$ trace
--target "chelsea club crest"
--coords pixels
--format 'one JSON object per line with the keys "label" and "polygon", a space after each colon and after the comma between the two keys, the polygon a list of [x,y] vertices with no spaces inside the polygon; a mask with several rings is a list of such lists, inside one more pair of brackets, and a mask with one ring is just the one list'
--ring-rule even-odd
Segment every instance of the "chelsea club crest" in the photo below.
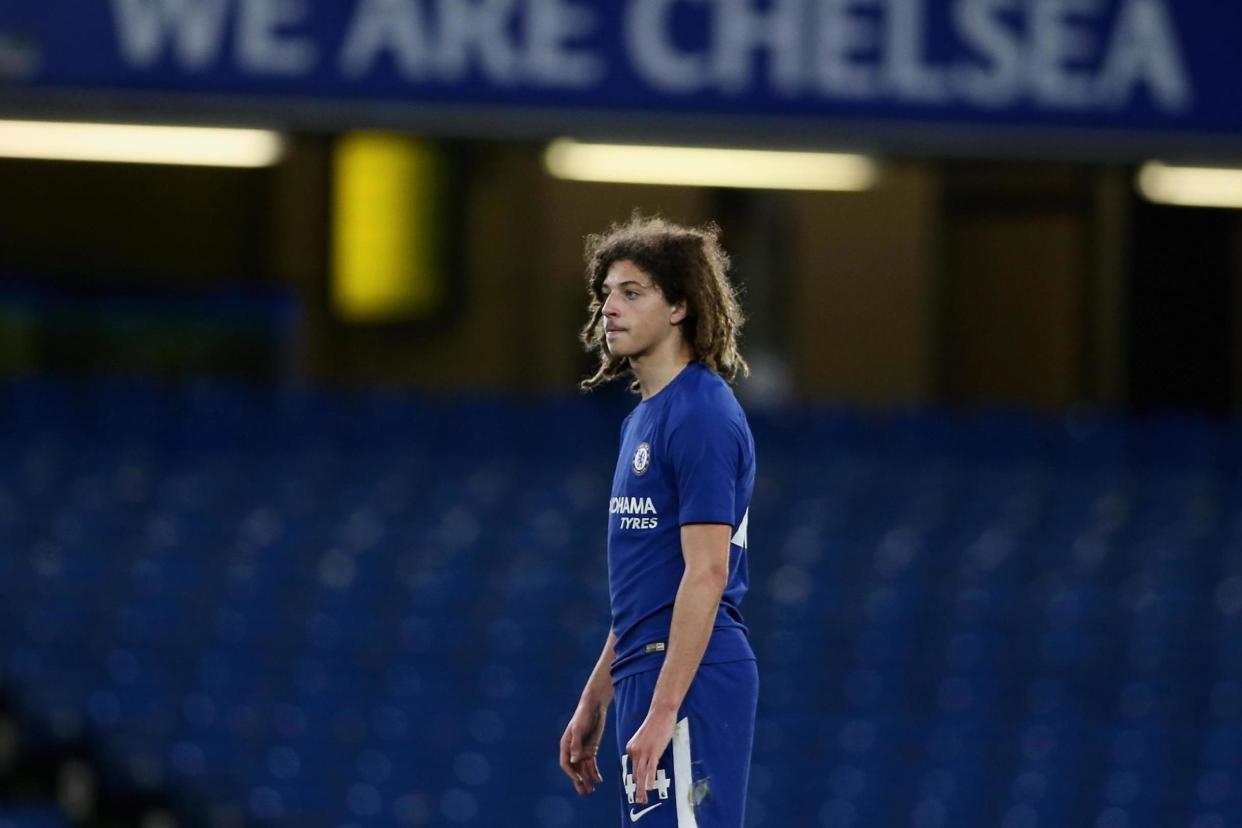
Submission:
{"label": "chelsea club crest", "polygon": [[648,470],[651,458],[651,452],[649,443],[641,442],[636,449],[632,461],[632,469],[635,474],[641,476]]}

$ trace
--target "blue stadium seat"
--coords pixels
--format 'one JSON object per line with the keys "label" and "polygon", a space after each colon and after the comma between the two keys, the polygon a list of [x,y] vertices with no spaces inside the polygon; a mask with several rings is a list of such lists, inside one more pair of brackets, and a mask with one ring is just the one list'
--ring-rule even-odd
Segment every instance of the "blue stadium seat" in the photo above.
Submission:
{"label": "blue stadium seat", "polygon": [[58,811],[52,809],[33,806],[27,806],[7,805],[0,802],[0,828],[71,828],[72,823]]}
{"label": "blue stadium seat", "polygon": [[[624,395],[545,399],[477,395],[448,400],[401,392],[268,391],[202,382],[176,389],[135,380],[80,383],[23,380],[0,384],[0,531],[13,553],[0,556],[0,686],[30,744],[52,750],[86,743],[115,790],[165,792],[187,825],[211,828],[244,818],[268,826],[514,825],[571,826],[615,821],[617,762],[611,729],[600,757],[607,780],[600,796],[579,800],[557,767],[554,747],[609,624],[602,527]],[[1173,415],[1135,421],[1081,409],[1059,417],[999,409],[963,413],[923,407],[881,414],[840,407],[757,410],[752,419],[761,462],[752,513],[751,593],[745,607],[763,676],[748,824],[844,826],[1230,826],[1241,824],[1242,565],[1236,516],[1242,508],[1242,428]]]}

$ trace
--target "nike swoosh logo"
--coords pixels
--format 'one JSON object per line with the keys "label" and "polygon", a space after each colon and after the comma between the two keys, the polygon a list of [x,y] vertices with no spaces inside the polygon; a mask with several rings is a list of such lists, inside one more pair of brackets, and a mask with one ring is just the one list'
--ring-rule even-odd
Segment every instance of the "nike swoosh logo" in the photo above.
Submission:
{"label": "nike swoosh logo", "polygon": [[652,805],[636,813],[631,809],[629,815],[631,822],[636,822],[649,812],[663,804],[662,802]]}

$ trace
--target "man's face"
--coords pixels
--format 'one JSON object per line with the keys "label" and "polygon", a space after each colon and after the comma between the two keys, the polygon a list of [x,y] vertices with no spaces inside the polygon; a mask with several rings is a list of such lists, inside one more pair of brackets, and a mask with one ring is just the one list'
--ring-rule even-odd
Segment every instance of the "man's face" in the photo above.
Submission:
{"label": "man's face", "polygon": [[670,336],[676,335],[677,324],[685,318],[685,302],[671,306],[648,274],[628,260],[621,260],[612,264],[601,287],[604,301],[605,334],[608,350],[615,357],[640,357],[650,353]]}

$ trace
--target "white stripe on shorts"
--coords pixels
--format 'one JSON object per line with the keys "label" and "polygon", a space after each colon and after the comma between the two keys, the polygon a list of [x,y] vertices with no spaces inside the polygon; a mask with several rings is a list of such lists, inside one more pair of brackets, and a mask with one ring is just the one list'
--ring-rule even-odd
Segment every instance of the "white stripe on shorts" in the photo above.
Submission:
{"label": "white stripe on shorts", "polygon": [[689,721],[687,716],[676,723],[672,737],[673,765],[675,788],[677,823],[678,828],[698,828],[695,812],[691,797],[692,769],[690,744]]}

